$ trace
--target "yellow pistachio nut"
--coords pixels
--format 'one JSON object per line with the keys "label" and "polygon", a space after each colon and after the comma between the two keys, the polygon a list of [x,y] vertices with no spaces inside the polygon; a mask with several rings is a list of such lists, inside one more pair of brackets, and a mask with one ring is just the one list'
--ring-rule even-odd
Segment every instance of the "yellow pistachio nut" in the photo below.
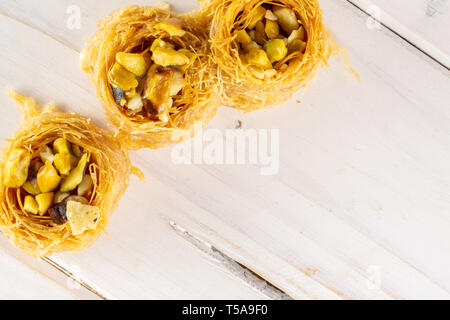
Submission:
{"label": "yellow pistachio nut", "polygon": [[252,13],[252,17],[248,25],[249,30],[250,29],[253,29],[259,21],[261,21],[264,17],[266,13],[266,9],[264,7],[260,6],[256,8],[255,8]]}
{"label": "yellow pistachio nut", "polygon": [[251,49],[247,55],[246,56],[246,60],[248,64],[258,66],[264,69],[271,69],[272,65],[265,51],[261,49]]}
{"label": "yellow pistachio nut", "polygon": [[28,180],[22,186],[23,189],[28,193],[32,195],[37,195],[41,193],[41,191],[38,186],[36,177]]}
{"label": "yellow pistachio nut", "polygon": [[263,22],[262,21],[258,21],[255,28],[255,42],[261,45],[263,45],[267,40],[267,38],[265,30],[265,26]]}
{"label": "yellow pistachio nut", "polygon": [[142,54],[120,52],[116,54],[116,61],[121,65],[127,70],[140,77],[141,76],[145,75],[146,72],[148,68],[147,62]]}
{"label": "yellow pistachio nut", "polygon": [[133,73],[127,70],[118,63],[116,62],[113,66],[108,74],[108,79],[110,83],[114,86],[119,88],[124,91],[128,91],[132,89],[137,87],[139,83],[138,82]]}
{"label": "yellow pistachio nut", "polygon": [[63,138],[57,138],[53,143],[53,147],[54,153],[68,154],[72,152],[72,148],[70,142]]}
{"label": "yellow pistachio nut", "polygon": [[46,145],[44,145],[40,150],[39,154],[40,158],[44,164],[47,160],[48,161],[51,163],[53,163],[54,159],[54,155],[52,149]]}
{"label": "yellow pistachio nut", "polygon": [[236,36],[235,40],[239,43],[241,44],[245,44],[251,42],[252,40],[252,39],[248,33],[244,30],[240,30],[236,32]]}
{"label": "yellow pistachio nut", "polygon": [[170,43],[166,42],[159,38],[154,40],[150,48],[150,51],[153,52],[154,52],[155,49],[161,47],[174,49],[174,45],[173,45]]}
{"label": "yellow pistachio nut", "polygon": [[293,10],[289,8],[274,5],[272,8],[273,13],[277,16],[278,20],[278,22],[281,27],[287,34],[291,34],[292,31],[298,29],[300,25],[299,24],[296,16]]}
{"label": "yellow pistachio nut", "polygon": [[59,191],[55,194],[54,199],[54,203],[58,204],[64,201],[64,200],[70,196],[70,193],[67,192],[63,192]]}
{"label": "yellow pistachio nut", "polygon": [[304,41],[306,40],[306,32],[303,26],[300,26],[299,29],[293,30],[289,36],[288,39],[288,43],[289,43],[295,39],[298,39]]}
{"label": "yellow pistachio nut", "polygon": [[299,39],[293,39],[288,45],[288,52],[291,53],[298,51],[303,53],[305,51],[307,43]]}
{"label": "yellow pistachio nut", "polygon": [[71,156],[72,155],[68,154],[57,153],[55,156],[54,165],[61,175],[68,175],[71,169]]}
{"label": "yellow pistachio nut", "polygon": [[37,184],[41,192],[46,193],[55,190],[58,186],[61,180],[61,179],[57,171],[52,164],[48,161],[46,161],[44,165],[40,168],[38,173],[37,176]]}
{"label": "yellow pistachio nut", "polygon": [[154,72],[148,73],[145,81],[144,92],[144,98],[150,101],[154,110],[158,114],[167,106],[170,96],[170,85],[172,77],[173,71],[171,68],[157,67]]}
{"label": "yellow pistachio nut", "polygon": [[159,47],[155,49],[153,53],[152,60],[157,64],[164,67],[169,66],[182,66],[188,64],[190,60],[187,56],[180,52],[170,48]]}
{"label": "yellow pistachio nut", "polygon": [[288,51],[284,42],[282,39],[273,39],[269,41],[264,45],[264,49],[271,63],[273,63],[277,61],[279,61],[286,57]]}
{"label": "yellow pistachio nut", "polygon": [[182,48],[177,51],[183,54],[189,58],[189,63],[186,64],[177,68],[184,74],[189,67],[193,64],[198,57],[199,56],[195,53],[187,49]]}
{"label": "yellow pistachio nut", "polygon": [[26,212],[37,215],[39,211],[39,207],[38,204],[33,196],[27,195],[24,200],[24,202],[23,207]]}
{"label": "yellow pistachio nut", "polygon": [[177,70],[174,70],[172,74],[172,77],[170,83],[170,96],[172,97],[176,95],[182,90],[185,85],[185,82],[184,77],[182,72]]}
{"label": "yellow pistachio nut", "polygon": [[86,152],[81,158],[78,163],[78,164],[69,174],[66,178],[62,181],[60,191],[63,192],[68,192],[74,190],[81,182],[83,178],[84,174],[85,168],[88,162],[88,155]]}
{"label": "yellow pistachio nut", "polygon": [[269,39],[273,39],[277,37],[279,34],[279,26],[277,22],[269,20],[266,20],[265,28],[265,32],[267,36]]}
{"label": "yellow pistachio nut", "polygon": [[27,180],[28,174],[28,170],[30,165],[31,159],[31,155],[29,151],[25,149],[19,148],[15,149],[9,154],[3,170],[3,182],[5,186],[12,188],[17,188],[22,186]]}
{"label": "yellow pistachio nut", "polygon": [[43,216],[48,210],[52,204],[53,203],[54,193],[52,192],[48,192],[50,193],[43,193],[36,196],[36,201],[38,205],[38,207],[39,215]]}

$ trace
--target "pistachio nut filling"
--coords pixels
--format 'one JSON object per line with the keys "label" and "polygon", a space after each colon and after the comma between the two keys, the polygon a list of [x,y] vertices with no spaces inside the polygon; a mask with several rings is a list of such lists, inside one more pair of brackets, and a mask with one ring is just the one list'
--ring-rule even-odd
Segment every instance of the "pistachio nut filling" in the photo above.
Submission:
{"label": "pistachio nut filling", "polygon": [[76,145],[72,144],[64,138],[57,138],[53,142],[43,145],[37,150],[32,152],[28,149],[20,148],[13,150],[6,161],[3,174],[3,182],[6,187],[17,189],[17,200],[24,213],[38,217],[47,218],[57,225],[70,224],[73,235],[80,234],[87,230],[94,229],[100,215],[100,211],[98,207],[89,204],[94,192],[94,180],[91,175],[90,165],[95,165],[88,151]]}
{"label": "pistachio nut filling", "polygon": [[108,74],[108,79],[116,104],[128,115],[142,120],[147,119],[157,121],[168,122],[171,114],[177,113],[179,107],[176,103],[176,98],[182,91],[185,85],[185,72],[198,56],[193,52],[184,48],[178,47],[176,41],[171,41],[172,37],[181,37],[186,33],[181,27],[164,22],[160,22],[154,27],[165,36],[146,41],[141,45],[130,52],[118,52],[115,56],[115,61]]}
{"label": "pistachio nut filling", "polygon": [[279,72],[283,72],[288,69],[289,60],[294,57],[302,56],[305,51],[307,44],[307,36],[306,31],[300,19],[296,15],[294,11],[288,7],[280,4],[273,3],[269,4],[263,4],[252,9],[249,20],[244,23],[240,23],[242,28],[234,31],[234,40],[238,45],[240,58],[254,76],[260,79],[268,79],[272,78]]}

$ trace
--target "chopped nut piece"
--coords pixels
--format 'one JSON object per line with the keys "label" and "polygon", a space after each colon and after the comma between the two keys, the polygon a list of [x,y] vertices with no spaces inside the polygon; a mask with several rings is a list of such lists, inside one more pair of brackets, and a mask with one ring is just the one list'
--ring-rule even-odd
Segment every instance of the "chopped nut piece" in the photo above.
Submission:
{"label": "chopped nut piece", "polygon": [[36,195],[40,194],[41,192],[37,184],[37,178],[29,178],[26,183],[22,185],[22,188],[28,193],[35,196]]}
{"label": "chopped nut piece", "polygon": [[145,59],[142,54],[130,53],[120,52],[116,54],[116,61],[121,65],[127,70],[138,76],[143,76],[146,72],[148,68],[147,61],[146,63]]}
{"label": "chopped nut piece", "polygon": [[291,43],[294,39],[298,39],[304,41],[306,38],[306,34],[305,30],[303,26],[300,26],[300,28],[292,31],[288,38],[288,43]]}
{"label": "chopped nut piece", "polygon": [[56,223],[57,225],[61,225],[67,222],[67,218],[66,211],[67,207],[65,203],[64,203],[52,208],[49,210],[49,214],[55,224]]}
{"label": "chopped nut piece", "polygon": [[61,189],[60,187],[61,192],[68,192],[73,190],[81,183],[88,160],[88,155],[86,152],[81,158],[78,163],[78,164],[62,182],[61,185]]}
{"label": "chopped nut piece", "polygon": [[276,15],[270,10],[267,10],[265,16],[266,20],[277,21],[278,19]]}
{"label": "chopped nut piece", "polygon": [[153,53],[156,48],[164,47],[162,48],[169,48],[174,49],[174,45],[171,44],[160,39],[155,39],[152,44],[150,48],[150,51]]}
{"label": "chopped nut piece", "polygon": [[[170,83],[172,78],[173,70],[169,68],[157,67],[154,73],[148,73],[145,81],[144,90],[144,98],[151,102],[152,106],[158,114],[160,113],[167,104],[169,100],[170,96]],[[145,100],[144,105],[145,107]]]}
{"label": "chopped nut piece", "polygon": [[163,31],[166,31],[170,36],[174,36],[181,37],[186,33],[181,27],[164,22],[161,22],[156,25],[155,24],[155,29]]}
{"label": "chopped nut piece", "polygon": [[77,189],[77,192],[78,196],[83,196],[87,194],[91,189],[93,185],[93,182],[91,176],[88,174],[86,174],[83,179],[79,185]]}
{"label": "chopped nut piece", "polygon": [[68,197],[63,202],[67,204],[67,202],[72,201],[78,202],[84,204],[88,204],[89,202],[86,198],[82,196],[73,195]]}
{"label": "chopped nut piece", "polygon": [[176,70],[174,70],[172,76],[172,78],[170,82],[170,95],[171,97],[176,95],[182,90],[185,85],[184,77],[182,73],[180,71]]}
{"label": "chopped nut piece", "polygon": [[288,46],[288,52],[290,53],[298,51],[303,53],[305,51],[306,47],[306,42],[303,41],[299,39],[295,39],[291,41]]}
{"label": "chopped nut piece", "polygon": [[286,57],[287,53],[287,49],[285,44],[283,40],[281,39],[273,39],[269,41],[264,45],[264,49],[271,63],[273,63],[277,61],[279,61]]}
{"label": "chopped nut piece", "polygon": [[111,85],[113,92],[113,96],[115,101],[117,105],[120,105],[120,103],[125,96],[125,91],[124,91],[121,89],[112,85]]}
{"label": "chopped nut piece", "polygon": [[157,64],[164,67],[169,66],[181,66],[185,65],[189,63],[189,58],[185,55],[184,54],[174,50],[175,49],[160,47],[155,49],[153,53],[152,60]]}
{"label": "chopped nut piece", "polygon": [[265,28],[265,32],[266,34],[269,39],[273,39],[277,37],[279,34],[279,27],[278,23],[275,22],[270,20],[266,20]]}
{"label": "chopped nut piece", "polygon": [[55,153],[68,154],[69,154],[72,152],[72,148],[70,143],[66,140],[63,138],[57,138],[53,143],[53,148]]}
{"label": "chopped nut piece", "polygon": [[49,161],[46,161],[44,165],[39,170],[37,177],[37,184],[42,193],[47,193],[56,189],[61,181],[61,177],[59,175],[57,171]]}
{"label": "chopped nut piece", "polygon": [[277,16],[278,20],[278,22],[282,28],[287,34],[291,34],[292,31],[298,29],[300,25],[299,24],[295,14],[293,10],[289,8],[274,5],[272,8],[273,9],[273,13]]}
{"label": "chopped nut piece", "polygon": [[28,196],[25,197],[23,206],[25,211],[32,214],[38,214],[39,210],[39,208],[38,204],[33,196],[28,195]]}
{"label": "chopped nut piece", "polygon": [[251,49],[247,55],[246,54],[246,59],[249,64],[253,65],[258,66],[264,69],[271,69],[272,65],[265,51],[261,49]]}
{"label": "chopped nut piece", "polygon": [[134,88],[129,91],[125,92],[125,96],[129,99],[133,98],[136,94],[136,88]]}
{"label": "chopped nut piece", "polygon": [[251,73],[257,78],[262,80],[264,78],[265,72],[264,74],[264,69],[258,66],[250,65],[249,64],[248,68]]}
{"label": "chopped nut piece", "polygon": [[55,156],[54,165],[61,175],[68,175],[71,169],[71,158],[70,154],[57,153]]}
{"label": "chopped nut piece", "polygon": [[264,7],[260,6],[256,8],[253,13],[253,16],[249,23],[248,28],[251,29],[255,28],[256,24],[263,19],[266,13],[266,9]]}
{"label": "chopped nut piece", "polygon": [[142,96],[138,93],[128,101],[127,108],[135,113],[142,111],[143,105]]}
{"label": "chopped nut piece", "polygon": [[189,67],[193,64],[198,57],[198,56],[196,53],[192,52],[189,50],[182,48],[177,51],[183,54],[189,58],[189,63],[183,66],[177,68],[184,74]]}
{"label": "chopped nut piece", "polygon": [[108,74],[108,79],[110,83],[114,86],[123,90],[123,91],[127,91],[138,86],[138,82],[133,73],[127,70],[118,63],[116,62],[113,66]]}
{"label": "chopped nut piece", "polygon": [[9,155],[4,167],[3,172],[4,177],[3,182],[5,186],[12,188],[17,188],[22,186],[26,182],[28,175],[28,171],[31,160],[31,155],[29,151],[25,149],[20,148],[18,149],[14,149]]}
{"label": "chopped nut piece", "polygon": [[52,192],[48,192],[50,193],[43,193],[36,196],[36,201],[38,205],[39,211],[39,215],[43,216],[47,211],[52,204],[54,196],[54,193]]}
{"label": "chopped nut piece", "polygon": [[[63,138],[59,138],[54,141],[53,146],[54,152],[63,155],[68,155],[69,160],[72,167],[77,165],[79,159],[72,152],[73,148],[72,144]],[[62,161],[66,161],[67,157],[63,157],[59,156],[59,164],[62,169],[61,165],[63,165]],[[56,156],[55,154],[53,162],[57,161],[56,160]],[[63,175],[65,173],[59,172]],[[55,165],[56,167],[56,162]]]}
{"label": "chopped nut piece", "polygon": [[251,42],[247,44],[243,45],[243,48],[245,52],[249,52],[252,49],[261,49],[262,47],[254,41]]}
{"label": "chopped nut piece", "polygon": [[51,163],[55,162],[54,161],[54,155],[51,149],[46,145],[44,145],[41,149],[39,154],[42,161],[43,162],[49,161]]}
{"label": "chopped nut piece", "polygon": [[63,202],[64,200],[70,196],[70,193],[66,192],[62,193],[64,192],[58,191],[55,195],[54,199],[54,203],[58,204],[59,203]]}
{"label": "chopped nut piece", "polygon": [[267,40],[264,23],[262,21],[258,21],[256,25],[255,32],[255,42],[256,42],[261,45],[263,45]]}
{"label": "chopped nut piece", "polygon": [[100,216],[100,211],[98,207],[94,206],[87,205],[74,201],[68,201],[67,206],[66,215],[72,231],[72,235],[78,235],[88,230],[95,229],[98,223]]}
{"label": "chopped nut piece", "polygon": [[236,38],[235,38],[238,43],[242,44],[246,44],[251,42],[252,40],[248,33],[244,30],[240,30],[236,32]]}

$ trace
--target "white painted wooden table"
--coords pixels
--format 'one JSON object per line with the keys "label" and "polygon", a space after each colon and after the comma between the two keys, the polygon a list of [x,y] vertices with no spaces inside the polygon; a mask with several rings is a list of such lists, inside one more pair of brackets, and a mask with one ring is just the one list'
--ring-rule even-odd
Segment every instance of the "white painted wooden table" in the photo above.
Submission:
{"label": "white painted wooden table", "polygon": [[[258,166],[204,165],[174,165],[171,160],[171,149],[133,151],[131,158],[147,177],[146,185],[134,178],[111,221],[108,230],[90,249],[80,254],[59,254],[41,261],[29,258],[10,246],[4,236],[0,235],[0,298],[117,299],[125,298],[176,299],[184,298],[241,299],[293,298],[298,299],[377,299],[450,298],[450,73],[449,0],[321,0],[325,21],[339,44],[347,48],[353,65],[361,74],[360,85],[345,73],[339,60],[335,58],[308,89],[280,108],[243,115],[228,108],[221,109],[208,128],[230,129],[240,120],[244,129],[280,129],[280,171],[274,176],[261,176]],[[71,109],[89,116],[105,127],[107,123],[92,87],[78,67],[78,54],[87,38],[95,29],[95,22],[114,9],[132,2],[124,0],[97,1],[79,0],[2,0],[0,6],[0,87],[10,86],[43,102],[51,100],[65,109]],[[0,120],[0,138],[8,138],[19,125],[20,117],[12,101],[0,93],[3,115]],[[68,29],[67,22],[73,9],[80,8],[82,17],[80,29]],[[195,0],[172,2],[180,12],[196,8]],[[152,5],[155,1],[131,1],[135,3]]]}

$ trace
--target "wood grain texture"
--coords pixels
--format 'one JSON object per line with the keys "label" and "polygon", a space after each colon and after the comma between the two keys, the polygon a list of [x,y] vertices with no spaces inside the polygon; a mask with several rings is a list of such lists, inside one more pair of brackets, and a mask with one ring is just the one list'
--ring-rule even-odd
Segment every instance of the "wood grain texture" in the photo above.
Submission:
{"label": "wood grain texture", "polygon": [[[448,212],[450,208],[450,141],[449,72],[384,28],[377,30],[367,28],[367,16],[346,1],[321,0],[325,21],[339,44],[347,48],[353,65],[361,74],[360,85],[346,74],[337,57],[310,87],[280,108],[242,115],[231,109],[222,108],[209,127],[222,130],[234,128],[236,120],[241,120],[243,129],[280,129],[280,170],[276,176],[260,176],[259,166],[195,165],[173,165],[170,149],[133,151],[131,160],[146,173],[147,183],[143,185],[134,179],[108,229],[109,236],[101,238],[90,250],[78,255],[59,254],[52,259],[69,269],[75,265],[81,271],[84,281],[108,298],[173,298],[264,297],[234,277],[218,263],[195,249],[171,229],[169,222],[174,222],[252,270],[294,298],[366,299],[449,298],[450,286],[450,241]],[[0,11],[5,14],[0,21],[5,50],[0,55],[0,85],[10,84],[45,101],[51,98],[106,124],[93,89],[77,67],[76,54],[97,20],[111,10],[129,2],[118,0],[111,2],[75,1],[83,13],[82,28],[76,31],[65,30],[67,1],[45,0],[42,6],[30,1],[20,0],[11,5],[0,3]],[[18,123],[18,113],[11,111],[11,117],[1,119],[0,137],[8,137]],[[0,95],[3,106],[12,110],[11,103]],[[374,276],[380,280],[380,286],[373,285]],[[12,35],[4,30],[15,30]]]}
{"label": "wood grain texture", "polygon": [[381,22],[441,63],[448,68],[450,68],[450,42],[448,38],[448,30],[450,30],[450,4],[449,0],[398,0],[394,1],[388,0],[348,0],[357,6],[368,13]]}
{"label": "wood grain texture", "polygon": [[[82,281],[107,298],[195,298],[208,297],[218,299],[232,298],[249,299],[263,299],[267,297],[235,277],[229,272],[214,264],[213,260],[179,237],[171,228],[168,222],[150,214],[154,211],[150,202],[141,207],[140,203],[150,200],[144,185],[133,179],[133,184],[122,202],[122,209],[113,217],[111,225],[117,227],[116,231],[112,228],[108,230],[110,237],[105,235],[87,255],[67,255],[61,266],[73,273]],[[36,97],[42,103],[53,101],[66,110],[75,110],[92,117],[98,123],[106,125],[106,120],[95,97],[90,91],[90,85],[78,67],[78,56],[76,52],[31,27],[5,16],[0,16],[0,25],[3,29],[1,44],[4,48],[0,54],[0,87],[9,86],[28,95]],[[0,135],[3,139],[10,137],[12,133],[20,124],[20,116],[12,101],[7,98],[5,94],[0,94],[0,101],[8,117],[3,117]],[[13,281],[21,281],[19,274]],[[59,262],[61,258],[55,257],[54,261]],[[22,284],[26,287],[28,279]],[[29,286],[31,291],[33,283]]]}
{"label": "wood grain texture", "polygon": [[57,270],[43,261],[39,261],[13,249],[9,244],[4,236],[0,234],[0,263],[1,267],[0,280],[0,299],[63,299],[99,299],[99,297],[91,291],[79,284],[76,280]]}

